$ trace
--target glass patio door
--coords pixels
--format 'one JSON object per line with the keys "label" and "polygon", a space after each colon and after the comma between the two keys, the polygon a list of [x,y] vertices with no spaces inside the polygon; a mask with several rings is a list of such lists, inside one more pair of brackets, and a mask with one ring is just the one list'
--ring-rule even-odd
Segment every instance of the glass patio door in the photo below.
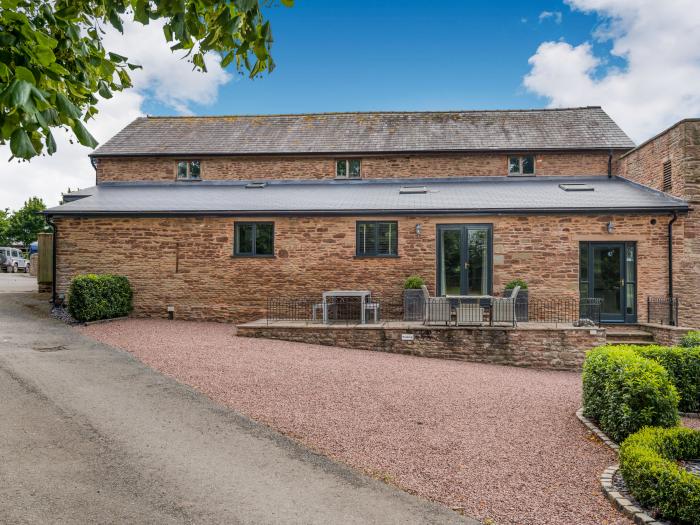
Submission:
{"label": "glass patio door", "polygon": [[438,225],[437,251],[438,273],[437,278],[439,295],[489,295],[491,288],[491,225],[461,225]]}
{"label": "glass patio door", "polygon": [[636,322],[636,245],[632,243],[590,243],[581,243],[580,272],[580,290],[581,296],[599,298],[603,300],[601,307],[601,320],[605,322]]}

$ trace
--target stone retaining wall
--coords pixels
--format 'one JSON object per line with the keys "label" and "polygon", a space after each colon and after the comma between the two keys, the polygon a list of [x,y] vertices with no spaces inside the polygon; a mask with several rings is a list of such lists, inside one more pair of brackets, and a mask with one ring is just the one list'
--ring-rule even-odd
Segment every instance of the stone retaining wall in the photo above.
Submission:
{"label": "stone retaining wall", "polygon": [[587,350],[605,343],[605,330],[584,328],[460,327],[418,327],[414,325],[396,326],[347,326],[301,325],[277,323],[269,326],[259,322],[237,326],[237,336],[267,338],[359,349],[496,364],[558,370],[580,370]]}
{"label": "stone retaining wall", "polygon": [[656,344],[664,346],[676,346],[680,344],[681,340],[692,328],[671,326],[665,325],[646,323],[640,323],[639,328],[652,334]]}

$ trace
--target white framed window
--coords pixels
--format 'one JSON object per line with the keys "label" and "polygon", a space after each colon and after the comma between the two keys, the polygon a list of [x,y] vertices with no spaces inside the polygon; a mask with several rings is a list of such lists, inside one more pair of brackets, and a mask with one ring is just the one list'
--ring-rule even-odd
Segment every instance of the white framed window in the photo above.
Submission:
{"label": "white framed window", "polygon": [[177,180],[199,180],[201,172],[201,164],[200,160],[182,160],[177,162]]}
{"label": "white framed window", "polygon": [[361,178],[361,163],[360,159],[340,159],[336,161],[336,178],[350,179],[355,178]]}
{"label": "white framed window", "polygon": [[527,176],[535,174],[535,155],[511,155],[508,159],[508,175],[515,176]]}

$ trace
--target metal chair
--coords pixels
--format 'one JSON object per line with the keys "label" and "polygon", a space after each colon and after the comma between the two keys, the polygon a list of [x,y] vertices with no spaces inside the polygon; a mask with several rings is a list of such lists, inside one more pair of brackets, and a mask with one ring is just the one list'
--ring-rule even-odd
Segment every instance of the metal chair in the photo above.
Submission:
{"label": "metal chair", "polygon": [[513,288],[510,297],[504,298],[493,298],[491,301],[491,317],[493,322],[507,322],[516,325],[515,310],[515,303],[521,286],[517,286]]}
{"label": "metal chair", "polygon": [[443,297],[430,297],[429,291],[425,285],[422,285],[421,287],[425,301],[425,309],[424,324],[439,323],[449,324],[452,316],[452,310],[451,305],[448,299]]}

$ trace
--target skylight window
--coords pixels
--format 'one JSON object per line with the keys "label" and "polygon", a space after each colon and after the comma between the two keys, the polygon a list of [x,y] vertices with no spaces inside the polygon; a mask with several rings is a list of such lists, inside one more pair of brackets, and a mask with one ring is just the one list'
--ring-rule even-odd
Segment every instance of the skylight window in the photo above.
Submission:
{"label": "skylight window", "polygon": [[266,186],[266,182],[251,182],[245,185],[246,188],[255,189],[261,189],[265,187]]}
{"label": "skylight window", "polygon": [[565,191],[594,191],[594,187],[592,185],[581,183],[565,183],[563,184],[559,184],[559,188]]}
{"label": "skylight window", "polygon": [[402,194],[423,194],[427,193],[428,190],[426,186],[405,186],[400,188],[399,193]]}

